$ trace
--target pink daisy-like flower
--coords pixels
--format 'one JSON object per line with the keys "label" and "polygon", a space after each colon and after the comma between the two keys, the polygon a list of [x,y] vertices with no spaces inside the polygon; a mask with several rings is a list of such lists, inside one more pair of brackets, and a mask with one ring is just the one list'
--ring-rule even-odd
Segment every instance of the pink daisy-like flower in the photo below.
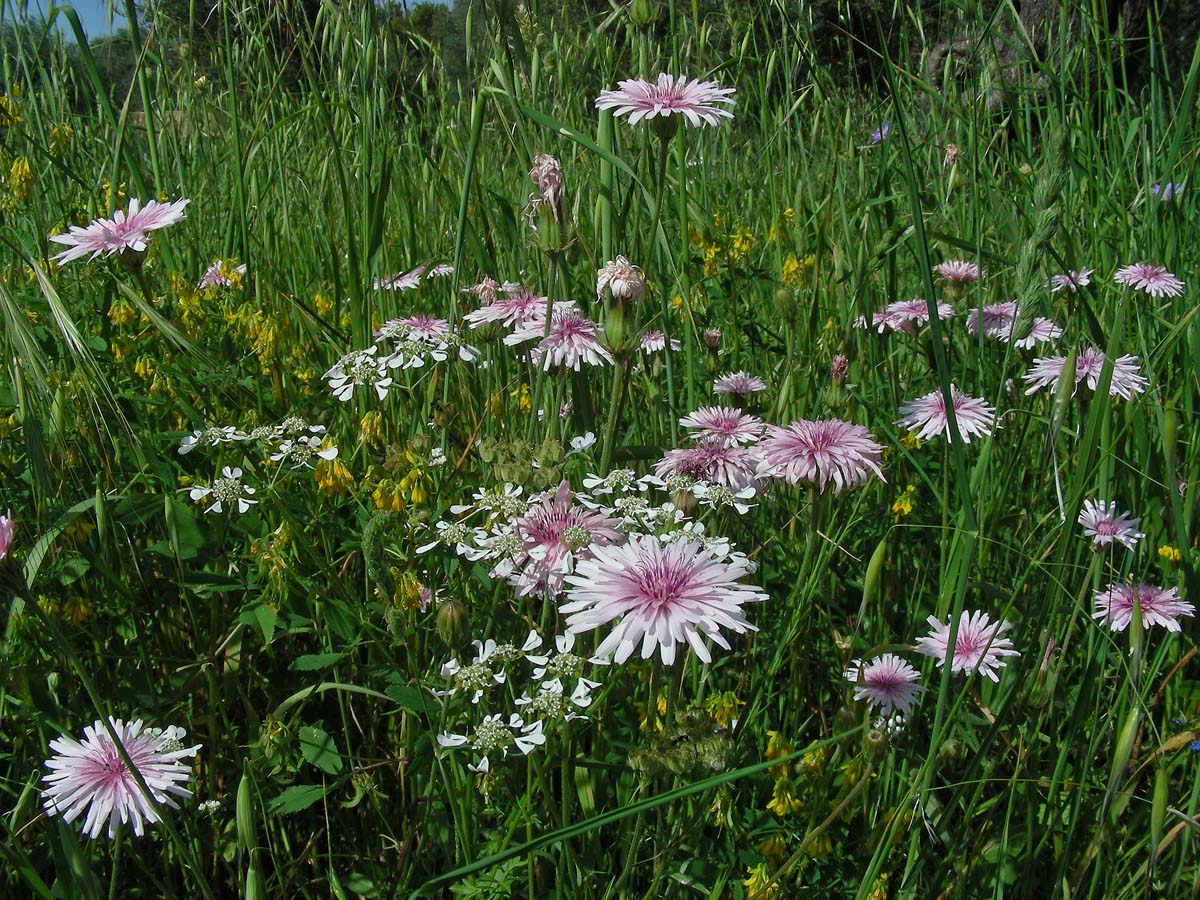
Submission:
{"label": "pink daisy-like flower", "polygon": [[1138,263],[1119,268],[1114,276],[1115,283],[1133,288],[1156,298],[1182,296],[1185,283],[1161,266],[1144,263]]}
{"label": "pink daisy-like flower", "polygon": [[933,270],[940,280],[956,283],[971,283],[976,282],[986,274],[976,263],[962,260],[948,260],[936,265]]}
{"label": "pink daisy-like flower", "polygon": [[82,831],[95,840],[107,825],[107,837],[114,838],[122,824],[132,823],[135,835],[144,835],[145,825],[162,821],[161,807],[179,808],[173,797],[190,797],[193,793],[183,786],[190,778],[191,764],[183,761],[187,757],[194,757],[200,746],[183,747],[184,730],[176,727],[164,729],[144,729],[142,719],[129,722],[110,718],[110,723],[127,755],[146,783],[150,796],[143,792],[103,723],[98,721],[84,729],[85,738],[81,743],[64,735],[49,742],[54,754],[45,764],[51,771],[43,777],[43,806],[48,815],[62,817],[65,822],[71,823],[86,810]]}
{"label": "pink daisy-like flower", "polygon": [[614,116],[628,115],[630,124],[636,124],[643,119],[652,119],[658,116],[684,115],[691,126],[719,125],[722,119],[732,119],[732,112],[716,104],[734,105],[735,89],[719,87],[715,82],[690,80],[684,76],[676,77],[662,72],[655,82],[633,79],[619,81],[617,90],[603,90],[595,102],[597,109],[614,109]]}
{"label": "pink daisy-like flower", "polygon": [[579,562],[575,574],[567,576],[567,603],[559,608],[566,616],[566,631],[577,634],[620,620],[595,650],[598,657],[612,656],[617,664],[628,660],[640,642],[640,656],[648,658],[658,651],[664,664],[674,664],[677,644],[686,642],[704,664],[712,661],[704,636],[726,650],[732,649],[721,633],[722,628],[740,634],[757,629],[743,616],[742,605],[768,599],[759,587],[741,583],[737,580],[750,572],[752,564],[746,557],[723,559],[718,552],[680,537],[665,545],[656,536],[635,534],[625,544],[594,548],[594,557]]}
{"label": "pink daisy-like flower", "polygon": [[389,320],[373,333],[374,338],[389,337],[402,333],[405,337],[419,340],[432,341],[449,335],[450,329],[448,320],[442,319],[423,313],[417,313],[410,316]]}
{"label": "pink daisy-like flower", "polygon": [[865,427],[837,419],[799,420],[785,427],[768,425],[766,435],[756,447],[764,459],[766,474],[784,479],[794,485],[802,481],[815,482],[822,493],[827,483],[832,482],[836,493],[866,483],[872,472],[883,480],[880,464],[883,447],[875,441]]}
{"label": "pink daisy-like flower", "polygon": [[453,265],[446,263],[439,263],[432,266],[425,277],[430,278],[444,278],[453,275],[454,271]]}
{"label": "pink daisy-like flower", "polygon": [[[1063,329],[1051,320],[1044,317],[1035,317],[1031,322],[1029,331],[1024,338],[1013,341],[1014,346],[1025,349],[1031,349],[1039,342],[1052,343],[1058,340],[1063,335]],[[1009,337],[1011,341],[1011,332]]]}
{"label": "pink daisy-like flower", "polygon": [[996,304],[991,304],[969,311],[967,318],[967,330],[972,335],[978,335],[981,330],[984,336],[994,338],[1005,338],[1009,336],[1019,311],[1018,303],[1010,301]]}
{"label": "pink daisy-like flower", "polygon": [[857,659],[844,674],[844,678],[855,686],[854,700],[867,700],[872,709],[878,707],[884,715],[894,711],[908,715],[921,693],[928,689],[918,684],[920,673],[910,664],[895,654],[885,653],[864,664]]}
{"label": "pink daisy-like flower", "polygon": [[[913,333],[929,321],[929,307],[924,299],[913,299],[905,301],[898,301],[888,304],[885,309],[872,314],[872,324],[881,334],[889,329],[896,332]],[[944,320],[954,315],[953,305],[940,301],[936,306],[939,320]]]}
{"label": "pink daisy-like flower", "polygon": [[[981,611],[972,612],[965,610],[961,614],[950,666],[953,672],[977,672],[995,682],[999,680],[995,670],[1006,666],[1004,657],[1021,655],[1013,648],[1011,640],[1000,636],[1013,626],[1007,621],[991,623],[988,615]],[[934,616],[929,616],[927,621],[933,629],[930,634],[917,640],[916,650],[935,659],[938,667],[945,667],[950,655],[948,647],[951,627],[950,620],[943,624]]]}
{"label": "pink daisy-like flower", "polygon": [[[950,423],[947,414],[943,392],[939,389],[902,405],[899,411],[902,417],[895,423],[917,433],[918,439],[927,440],[940,433],[951,439]],[[995,409],[983,400],[965,394],[952,384],[951,391],[954,412],[960,437],[964,443],[969,443],[973,435],[986,436],[991,434],[995,423]]]}
{"label": "pink daisy-like flower", "polygon": [[197,290],[202,290],[209,287],[232,287],[234,282],[230,275],[244,276],[248,270],[246,264],[239,265],[231,269],[227,268],[226,263],[221,259],[215,259],[207,268],[196,285]]}
{"label": "pink daisy-like flower", "polygon": [[645,276],[640,268],[632,264],[626,257],[620,255],[608,262],[597,273],[597,300],[602,299],[605,288],[610,291],[614,299],[636,303],[642,300],[645,290]]}
{"label": "pink daisy-like flower", "polygon": [[[662,331],[652,330],[644,333],[640,340],[640,347],[643,352],[648,353],[653,353],[660,352],[666,349],[666,338]],[[679,339],[671,338],[671,351],[678,351],[682,348]]]}
{"label": "pink daisy-like flower", "polygon": [[465,315],[464,319],[471,328],[478,328],[490,322],[502,322],[506,327],[519,329],[535,321],[543,322],[548,298],[518,287],[511,291],[504,291],[508,295],[503,298],[494,300],[486,305]]}
{"label": "pink daisy-like flower", "polygon": [[1136,544],[1146,536],[1137,530],[1141,518],[1130,518],[1128,513],[1117,513],[1117,503],[1089,499],[1085,502],[1078,518],[1078,523],[1084,526],[1085,535],[1092,538],[1094,545],[1105,546],[1115,541],[1124,545],[1129,549],[1134,549]]}
{"label": "pink daisy-like flower", "polygon": [[49,240],[69,247],[51,259],[60,265],[90,254],[89,261],[102,254],[108,256],[117,253],[141,254],[145,251],[150,232],[170,226],[186,218],[184,210],[191,200],[184,198],[171,203],[162,203],[151,199],[143,208],[137,198],[131,200],[128,211],[117,210],[111,218],[99,217],[85,227],[71,226],[68,233],[51,236]]}
{"label": "pink daisy-like flower", "polygon": [[535,339],[541,339],[533,352],[533,360],[547,370],[554,366],[566,367],[578,372],[583,361],[594,367],[613,363],[613,357],[599,342],[595,323],[585,317],[571,304],[556,304],[552,312],[549,332],[543,337],[545,319],[537,318],[504,339],[506,344],[513,345]]}
{"label": "pink daisy-like flower", "polygon": [[563,590],[563,577],[574,570],[577,560],[589,556],[596,548],[621,540],[623,536],[619,522],[595,511],[574,503],[569,483],[564,480],[553,494],[544,497],[515,522],[515,530],[524,547],[512,560],[519,569],[511,576],[519,596],[525,596],[543,588],[554,596]]}
{"label": "pink daisy-like flower", "polygon": [[414,289],[419,286],[426,269],[425,265],[421,264],[406,273],[399,273],[376,280],[373,284],[373,290],[381,290],[404,291]]}
{"label": "pink daisy-like flower", "polygon": [[1134,584],[1110,584],[1107,589],[1096,592],[1094,599],[1095,607],[1091,618],[1109,626],[1113,632],[1123,631],[1131,624],[1135,602],[1139,606],[1144,624],[1148,627],[1160,625],[1172,632],[1180,632],[1179,616],[1194,616],[1194,605],[1178,598],[1176,588],[1168,589],[1144,583]]}
{"label": "pink daisy-like flower", "polygon": [[678,421],[680,425],[696,432],[695,437],[704,443],[730,446],[756,442],[761,435],[764,427],[762,420],[756,416],[744,414],[739,410],[731,407],[702,407]]}
{"label": "pink daisy-like flower", "polygon": [[1080,288],[1090,284],[1090,277],[1095,271],[1089,268],[1083,268],[1077,271],[1069,271],[1065,274],[1058,274],[1051,277],[1050,286],[1052,292],[1057,292],[1065,289],[1073,293]]}
{"label": "pink daisy-like flower", "polygon": [[733,373],[721,376],[714,381],[713,390],[714,394],[726,393],[741,396],[764,391],[768,388],[765,381],[759,377],[751,375],[743,371]]}
{"label": "pink daisy-like flower", "polygon": [[757,487],[760,479],[758,473],[762,463],[760,456],[750,448],[713,443],[699,446],[669,450],[655,465],[655,475],[661,480],[680,475],[696,480],[724,486],[739,492],[749,487]]}
{"label": "pink daisy-like flower", "polygon": [[[1143,392],[1149,383],[1141,374],[1136,356],[1127,355],[1118,358],[1114,363],[1109,394],[1131,401],[1135,394]],[[1055,356],[1036,360],[1030,370],[1021,377],[1030,385],[1025,392],[1028,396],[1043,387],[1050,386],[1055,392],[1066,361],[1066,356]],[[1089,390],[1095,391],[1105,360],[1105,353],[1095,348],[1086,348],[1077,354],[1075,374],[1076,388],[1085,381]]]}

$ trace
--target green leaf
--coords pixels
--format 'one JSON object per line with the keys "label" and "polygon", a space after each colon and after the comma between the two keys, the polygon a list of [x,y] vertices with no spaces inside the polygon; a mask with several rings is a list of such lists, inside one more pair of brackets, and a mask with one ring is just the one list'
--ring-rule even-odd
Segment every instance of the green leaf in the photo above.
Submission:
{"label": "green leaf", "polygon": [[420,714],[426,713],[429,707],[429,700],[421,689],[414,686],[395,684],[386,688],[384,692],[388,697],[396,702],[399,707],[413,713]]}
{"label": "green leaf", "polygon": [[315,671],[326,668],[343,659],[347,654],[343,652],[333,652],[329,653],[302,655],[294,660],[289,668],[294,671]]}
{"label": "green leaf", "polygon": [[329,774],[336,774],[340,772],[343,766],[343,762],[334,745],[332,737],[320,728],[304,726],[299,729],[301,751],[306,761]]}
{"label": "green leaf", "polygon": [[306,809],[324,797],[325,789],[324,785],[295,785],[286,789],[277,797],[269,803],[268,808],[272,814],[287,814],[297,812]]}
{"label": "green leaf", "polygon": [[271,643],[277,620],[277,612],[267,604],[261,604],[242,611],[239,618],[242,623],[251,626],[257,626],[263,637],[264,645]]}

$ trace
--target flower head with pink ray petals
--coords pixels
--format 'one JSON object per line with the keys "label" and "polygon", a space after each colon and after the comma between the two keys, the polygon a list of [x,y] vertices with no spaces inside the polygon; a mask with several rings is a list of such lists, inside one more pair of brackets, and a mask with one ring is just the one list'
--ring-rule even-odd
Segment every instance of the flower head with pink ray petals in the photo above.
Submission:
{"label": "flower head with pink ray petals", "polygon": [[565,576],[575,569],[577,560],[587,558],[596,548],[621,540],[624,536],[618,521],[574,502],[569,484],[565,479],[552,495],[548,493],[535,503],[514,523],[515,531],[522,543],[522,550],[512,559],[516,568],[511,577],[519,597],[543,589],[554,595],[561,593]]}
{"label": "flower head with pink ray petals", "polygon": [[962,260],[947,260],[935,266],[933,270],[940,280],[956,283],[973,283],[979,281],[986,273],[975,263]]}
{"label": "flower head with pink ray petals", "polygon": [[1177,297],[1183,295],[1184,282],[1161,266],[1144,263],[1137,263],[1119,268],[1114,276],[1114,282],[1120,285],[1127,286],[1156,298],[1167,297]]}
{"label": "flower head with pink ray petals", "polygon": [[[640,349],[645,353],[653,353],[660,352],[666,349],[667,342],[665,336],[662,331],[656,330],[651,330],[646,332],[641,336],[640,343]],[[679,351],[682,345],[678,339],[672,338],[670,342],[672,352]]]}
{"label": "flower head with pink ray petals", "polygon": [[673,476],[682,475],[692,479],[725,486],[734,491],[740,491],[750,487],[757,489],[761,480],[759,473],[762,463],[761,457],[751,448],[711,443],[698,446],[668,450],[655,465],[655,477],[665,480]]}
{"label": "flower head with pink ray petals", "polygon": [[1094,270],[1086,267],[1076,271],[1072,270],[1064,274],[1058,274],[1051,277],[1050,286],[1052,292],[1057,292],[1065,289],[1072,293],[1076,292],[1079,288],[1090,285],[1090,277]]}
{"label": "flower head with pink ray petals", "polygon": [[765,382],[761,377],[750,375],[743,370],[718,377],[714,382],[713,389],[714,394],[726,393],[741,396],[764,391],[768,388]]}
{"label": "flower head with pink ray petals", "polygon": [[[1115,359],[1110,386],[1110,394],[1129,400],[1146,389],[1149,381],[1141,375],[1136,356],[1125,355]],[[1036,360],[1031,368],[1021,377],[1030,385],[1025,392],[1028,396],[1041,388],[1049,386],[1056,392],[1066,361],[1066,356],[1056,356]],[[1089,390],[1096,391],[1106,355],[1097,348],[1086,348],[1077,354],[1075,372],[1076,389],[1085,381]]]}
{"label": "flower head with pink ray petals", "polygon": [[692,127],[704,124],[716,126],[724,119],[732,119],[732,112],[718,104],[734,105],[735,89],[719,87],[715,82],[703,81],[661,73],[655,82],[633,79],[619,81],[617,90],[603,90],[595,102],[597,109],[613,109],[616,117],[628,115],[630,124],[636,124],[643,119],[652,119],[658,116],[683,115]]}
{"label": "flower head with pink ray petals", "polygon": [[1109,626],[1113,632],[1124,631],[1131,623],[1135,604],[1140,608],[1142,619],[1146,627],[1160,625],[1172,632],[1181,631],[1180,616],[1194,616],[1194,605],[1178,598],[1178,588],[1169,589],[1145,583],[1134,584],[1111,584],[1104,590],[1095,592],[1092,619]]}
{"label": "flower head with pink ray petals", "polygon": [[1130,518],[1128,513],[1117,513],[1117,503],[1086,499],[1078,518],[1078,523],[1084,526],[1085,535],[1092,538],[1093,543],[1100,548],[1114,542],[1121,543],[1129,549],[1134,549],[1136,544],[1146,536],[1137,530],[1141,518]]}
{"label": "flower head with pink ray petals", "polygon": [[885,653],[865,664],[856,659],[843,676],[855,687],[854,700],[867,700],[872,709],[877,707],[885,715],[895,710],[908,716],[920,695],[928,689],[918,684],[920,673],[910,664],[895,654]]}
{"label": "flower head with pink ray petals", "polygon": [[[939,434],[951,439],[952,434],[943,392],[939,389],[916,399],[907,402],[900,407],[901,418],[894,423],[915,432],[920,440],[927,440]],[[971,436],[987,436],[992,433],[996,417],[995,409],[983,400],[969,396],[952,384],[951,389],[953,408],[959,435],[964,443],[970,443]]]}
{"label": "flower head with pink ray petals", "polygon": [[761,435],[764,427],[762,420],[755,416],[743,413],[738,409],[730,407],[702,407],[687,416],[680,419],[679,424],[695,433],[695,437],[702,442],[729,446],[756,442]]}
{"label": "flower head with pink ray petals", "polygon": [[785,427],[768,425],[766,435],[756,446],[764,461],[764,474],[785,479],[794,485],[802,481],[815,482],[822,493],[827,483],[833,483],[835,493],[865,484],[872,472],[883,480],[880,464],[883,447],[875,441],[865,427],[837,419],[799,420]]}
{"label": "flower head with pink ray petals", "polygon": [[182,740],[186,733],[180,728],[146,729],[141,719],[130,722],[110,718],[110,723],[126,753],[149,790],[148,794],[142,790],[103,723],[99,720],[84,729],[84,740],[80,742],[64,735],[50,742],[50,749],[56,754],[44,763],[50,772],[43,776],[43,806],[48,816],[60,816],[69,824],[86,811],[82,831],[95,840],[105,830],[109,838],[115,838],[121,825],[132,824],[136,836],[143,836],[146,825],[162,821],[161,807],[179,808],[173,797],[191,797],[193,792],[184,787],[191,775],[191,764],[183,761],[187,757],[194,757],[201,746],[183,747]]}
{"label": "flower head with pink ray petals", "polygon": [[640,645],[641,658],[648,658],[658,651],[665,666],[675,662],[677,644],[686,643],[705,664],[713,659],[704,638],[727,650],[732,649],[721,631],[740,633],[757,630],[744,616],[742,605],[768,599],[759,587],[737,581],[752,570],[752,563],[745,557],[724,558],[718,551],[681,537],[665,544],[653,535],[634,534],[625,544],[594,548],[594,557],[578,562],[575,574],[567,576],[567,603],[560,607],[569,633],[581,633],[618,621],[597,648],[596,655],[624,663]]}
{"label": "flower head with pink ray petals", "polygon": [[1001,636],[1013,626],[1007,621],[992,623],[985,612],[964,610],[961,614],[953,651],[953,658],[950,662],[949,641],[952,620],[942,623],[934,615],[927,618],[932,630],[930,634],[918,640],[916,648],[920,653],[933,657],[939,667],[944,667],[949,660],[953,672],[977,672],[995,682],[999,682],[996,670],[1005,666],[1005,657],[1021,655],[1013,648],[1011,640]]}
{"label": "flower head with pink ray petals", "polygon": [[592,366],[612,364],[614,360],[609,351],[600,343],[596,324],[579,312],[572,303],[559,303],[553,307],[549,330],[545,335],[544,317],[537,318],[518,329],[504,339],[505,344],[514,345],[530,340],[541,339],[533,351],[533,360],[547,371],[553,366],[570,368],[578,372],[583,361]]}
{"label": "flower head with pink ray petals", "polygon": [[51,236],[49,240],[69,247],[51,259],[60,265],[89,255],[89,261],[103,254],[107,256],[117,253],[141,254],[146,250],[150,232],[170,226],[186,218],[185,209],[191,200],[185,198],[169,203],[161,203],[153,199],[143,206],[137,198],[131,200],[127,211],[117,210],[111,218],[99,217],[85,227],[71,226],[68,233]]}
{"label": "flower head with pink ray petals", "polygon": [[501,322],[508,328],[520,329],[536,321],[543,322],[548,298],[518,286],[512,290],[502,287],[506,296],[498,299],[494,299],[486,305],[465,315],[464,319],[471,328],[478,328],[492,322]]}

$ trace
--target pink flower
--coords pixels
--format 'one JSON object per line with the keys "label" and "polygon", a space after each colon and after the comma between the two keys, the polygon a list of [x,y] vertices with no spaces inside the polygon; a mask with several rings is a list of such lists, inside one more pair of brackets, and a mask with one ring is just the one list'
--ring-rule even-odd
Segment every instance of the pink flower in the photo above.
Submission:
{"label": "pink flower", "polygon": [[676,645],[685,641],[704,664],[712,661],[704,636],[726,650],[732,649],[721,633],[722,628],[740,634],[757,629],[743,616],[742,604],[768,599],[758,587],[738,582],[753,566],[747,558],[722,559],[716,551],[679,537],[665,545],[656,536],[634,534],[626,544],[594,548],[594,557],[580,561],[574,575],[567,576],[568,602],[559,608],[566,616],[566,631],[577,634],[620,620],[595,650],[598,657],[612,656],[618,664],[628,659],[640,643],[641,658],[648,658],[658,651],[664,664],[671,665],[675,661]]}
{"label": "pink flower", "polygon": [[1137,530],[1141,518],[1129,518],[1128,513],[1117,513],[1117,506],[1115,502],[1107,503],[1102,500],[1094,501],[1089,499],[1085,502],[1078,518],[1078,523],[1084,526],[1085,535],[1092,538],[1094,545],[1105,546],[1115,541],[1124,545],[1129,549],[1135,549],[1136,543],[1146,536]]}
{"label": "pink flower", "polygon": [[98,218],[85,227],[71,226],[68,233],[50,237],[51,241],[64,245],[69,248],[53,257],[54,262],[63,264],[90,254],[89,261],[102,254],[107,255],[129,252],[136,255],[144,253],[149,237],[149,232],[170,226],[186,218],[184,211],[190,200],[183,198],[167,205],[151,199],[143,208],[137,198],[130,201],[128,211],[117,210],[111,218]]}
{"label": "pink flower", "polygon": [[514,566],[524,567],[512,577],[519,596],[525,596],[543,588],[553,596],[562,592],[564,576],[574,570],[577,560],[588,557],[598,547],[618,541],[624,536],[616,520],[574,503],[568,482],[563,480],[553,495],[545,495],[537,505],[532,505],[515,523],[516,532],[524,547],[513,559]]}
{"label": "pink flower", "polygon": [[999,682],[995,670],[1007,665],[1003,657],[1021,655],[1013,648],[1010,640],[1000,636],[1012,627],[1007,620],[992,624],[987,614],[981,611],[971,612],[964,610],[961,614],[951,661],[949,648],[950,622],[943,624],[933,615],[926,619],[933,629],[930,634],[918,640],[916,650],[935,659],[939,668],[949,663],[953,672],[971,672],[976,670],[994,682]]}
{"label": "pink flower", "polygon": [[629,124],[636,124],[643,119],[680,114],[686,117],[690,125],[699,127],[702,123],[714,126],[721,123],[722,118],[731,119],[733,113],[715,104],[733,104],[734,89],[720,87],[714,82],[691,80],[662,73],[655,82],[633,79],[620,81],[617,90],[603,90],[594,105],[599,109],[614,109],[614,116],[629,115]]}
{"label": "pink flower", "polygon": [[538,153],[535,157],[529,175],[537,188],[539,196],[532,199],[535,205],[539,202],[546,202],[554,213],[555,220],[560,219],[563,184],[563,174],[559,161],[552,155]]}
{"label": "pink flower", "polygon": [[[666,339],[662,331],[652,330],[644,333],[641,338],[640,343],[641,350],[646,353],[651,353],[660,352],[666,349]],[[671,351],[678,351],[682,348],[679,339],[671,338]]]}
{"label": "pink flower", "polygon": [[1094,599],[1095,607],[1091,618],[1108,625],[1113,632],[1124,631],[1131,623],[1135,604],[1139,606],[1144,624],[1148,627],[1160,625],[1172,632],[1180,632],[1179,616],[1194,616],[1194,608],[1192,604],[1177,598],[1177,588],[1168,589],[1144,583],[1136,584],[1110,584],[1107,589],[1096,592]]}
{"label": "pink flower", "polygon": [[663,480],[680,475],[696,480],[725,486],[736,492],[749,487],[757,487],[759,480],[758,472],[762,461],[758,454],[748,448],[714,443],[692,447],[668,450],[655,466],[655,475]]}
{"label": "pink flower", "polygon": [[865,664],[856,659],[850,669],[844,673],[844,677],[855,686],[854,700],[867,700],[872,708],[878,707],[885,716],[893,710],[908,715],[917,699],[927,688],[916,683],[921,675],[912,665],[894,654],[886,653]]}
{"label": "pink flower", "polygon": [[[943,392],[939,389],[900,406],[901,417],[896,424],[917,432],[917,437],[924,441],[942,433],[951,440],[950,422],[947,413]],[[951,385],[952,402],[959,435],[964,443],[969,443],[973,435],[986,436],[991,434],[995,421],[995,409],[981,399],[973,398]]]}
{"label": "pink flower", "polygon": [[417,313],[410,316],[389,320],[373,333],[374,339],[400,337],[428,341],[433,341],[448,336],[450,332],[448,320],[438,318],[422,313]]}
{"label": "pink flower", "polygon": [[208,267],[197,284],[197,291],[210,287],[233,287],[233,280],[230,276],[231,272],[240,276],[244,276],[248,270],[246,264],[239,265],[230,270],[222,259],[216,259]]}
{"label": "pink flower", "polygon": [[984,336],[994,338],[1006,338],[1010,335],[1019,311],[1017,302],[1009,302],[986,305],[978,309],[971,310],[968,314],[967,321],[967,329],[970,334],[977,335],[981,329]]}
{"label": "pink flower", "polygon": [[[1143,392],[1148,384],[1147,380],[1139,374],[1140,368],[1137,363],[1137,357],[1127,355],[1118,358],[1114,363],[1109,394],[1131,400],[1135,394]],[[1051,386],[1055,392],[1066,361],[1066,356],[1055,356],[1036,360],[1031,368],[1022,378],[1031,386],[1025,392],[1028,396],[1042,387]],[[1076,388],[1086,381],[1088,389],[1095,392],[1106,355],[1096,348],[1086,348],[1077,354],[1075,373]]]}
{"label": "pink flower", "polygon": [[1182,296],[1185,283],[1161,266],[1152,265],[1147,263],[1139,263],[1119,268],[1113,278],[1117,284],[1127,286],[1157,298],[1166,296],[1171,297]]}
{"label": "pink flower", "polygon": [[[1011,342],[1017,347],[1031,350],[1038,342],[1045,342],[1052,343],[1062,336],[1064,330],[1051,320],[1043,317],[1035,317],[1030,325],[1030,329],[1025,337]],[[1010,334],[1008,339],[1012,339]]]}
{"label": "pink flower", "polygon": [[767,474],[784,479],[794,485],[802,481],[815,482],[821,492],[830,481],[838,492],[864,484],[872,473],[883,479],[880,464],[883,447],[874,441],[867,428],[837,419],[796,421],[785,428],[769,425],[767,436],[760,441],[757,449],[764,459]]}
{"label": "pink flower", "polygon": [[595,323],[586,318],[571,304],[556,304],[552,312],[549,331],[543,338],[544,318],[535,319],[504,339],[506,344],[513,345],[529,340],[541,339],[533,353],[533,360],[547,370],[554,366],[567,367],[579,372],[582,361],[594,366],[613,363],[613,357],[599,342]]}
{"label": "pink flower", "polygon": [[13,541],[15,529],[15,523],[11,516],[11,509],[4,515],[0,515],[0,561],[7,557]]}
{"label": "pink flower", "polygon": [[831,361],[830,368],[830,380],[836,384],[842,384],[848,375],[849,360],[844,354],[836,354]]}
{"label": "pink flower", "polygon": [[743,371],[732,373],[718,377],[714,382],[713,390],[715,394],[727,393],[739,396],[743,396],[753,393],[765,391],[767,387],[766,383],[759,377],[750,375]]}
{"label": "pink flower", "polygon": [[376,280],[373,284],[373,290],[407,291],[418,287],[425,272],[426,267],[422,264],[405,273],[399,273]]}
{"label": "pink flower", "polygon": [[986,274],[976,263],[960,260],[948,260],[936,265],[933,270],[940,280],[956,283],[971,283],[976,282]]}
{"label": "pink flower", "polygon": [[69,824],[87,809],[82,831],[95,840],[107,824],[108,838],[116,837],[120,825],[132,823],[135,835],[142,836],[147,825],[161,821],[161,806],[179,808],[172,796],[189,798],[193,793],[183,786],[190,778],[191,764],[183,762],[184,757],[194,757],[200,745],[184,748],[181,742],[186,733],[180,728],[144,729],[141,719],[128,723],[110,718],[110,723],[130,760],[149,788],[149,797],[142,791],[102,722],[98,721],[84,729],[85,738],[82,743],[65,736],[52,740],[49,747],[56,753],[44,764],[52,771],[44,776],[43,805],[48,815],[59,815]]}
{"label": "pink flower", "polygon": [[1090,275],[1094,273],[1094,269],[1086,268],[1076,271],[1069,271],[1065,274],[1053,275],[1050,282],[1051,292],[1057,292],[1065,289],[1073,293],[1080,288],[1090,284]]}
{"label": "pink flower", "polygon": [[465,321],[473,328],[478,328],[490,322],[502,322],[506,327],[521,328],[537,320],[544,320],[547,301],[547,297],[538,295],[519,286],[510,289],[507,285],[501,288],[506,294],[506,298],[493,300],[481,308],[466,314]]}
{"label": "pink flower", "polygon": [[689,415],[680,419],[678,424],[696,432],[695,437],[704,443],[728,446],[756,442],[761,435],[764,427],[762,420],[755,416],[744,414],[738,409],[727,407],[701,407]]}
{"label": "pink flower", "polygon": [[[896,332],[915,333],[916,329],[929,321],[929,307],[924,299],[914,299],[905,301],[897,301],[887,305],[884,310],[872,314],[872,324],[881,334],[889,329]],[[953,305],[940,301],[936,306],[939,319],[944,320],[954,315]]]}

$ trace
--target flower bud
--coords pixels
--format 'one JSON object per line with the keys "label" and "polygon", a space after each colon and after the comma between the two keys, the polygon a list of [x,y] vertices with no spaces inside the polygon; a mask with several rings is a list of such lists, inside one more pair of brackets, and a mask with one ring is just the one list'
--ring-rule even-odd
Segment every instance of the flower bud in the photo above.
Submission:
{"label": "flower bud", "polygon": [[438,607],[436,617],[436,627],[439,635],[445,644],[451,647],[457,646],[462,640],[466,633],[469,619],[465,605],[457,597],[443,601]]}

